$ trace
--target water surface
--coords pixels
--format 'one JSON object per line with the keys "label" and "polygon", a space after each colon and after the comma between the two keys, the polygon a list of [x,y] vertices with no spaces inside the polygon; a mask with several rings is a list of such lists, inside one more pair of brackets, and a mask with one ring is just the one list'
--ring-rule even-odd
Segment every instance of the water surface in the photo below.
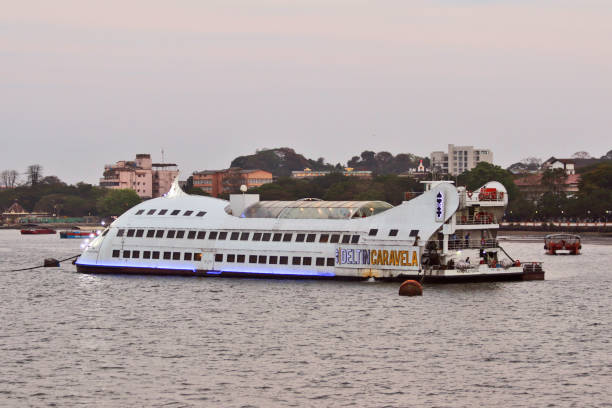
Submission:
{"label": "water surface", "polygon": [[5,271],[36,264],[46,257],[64,258],[79,252],[80,240],[60,240],[58,236],[20,236],[18,231],[0,231],[0,396],[0,406],[165,406],[174,407],[209,406],[319,406],[390,407],[557,406],[562,407],[611,406],[612,362],[611,245],[583,244],[583,256],[544,256],[542,243],[508,242],[503,246],[520,260],[544,260],[547,281],[442,285],[426,285],[423,298],[398,297],[398,283],[369,283],[129,276],[100,276],[77,274],[74,265],[20,272]]}

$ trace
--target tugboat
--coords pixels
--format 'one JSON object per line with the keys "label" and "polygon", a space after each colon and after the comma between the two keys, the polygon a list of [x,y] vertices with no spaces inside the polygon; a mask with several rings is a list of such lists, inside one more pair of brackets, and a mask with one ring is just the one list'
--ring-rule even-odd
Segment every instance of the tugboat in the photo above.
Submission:
{"label": "tugboat", "polygon": [[545,236],[544,248],[547,254],[552,255],[562,254],[579,255],[581,247],[581,238],[578,234],[562,233],[557,234],[550,234]]}

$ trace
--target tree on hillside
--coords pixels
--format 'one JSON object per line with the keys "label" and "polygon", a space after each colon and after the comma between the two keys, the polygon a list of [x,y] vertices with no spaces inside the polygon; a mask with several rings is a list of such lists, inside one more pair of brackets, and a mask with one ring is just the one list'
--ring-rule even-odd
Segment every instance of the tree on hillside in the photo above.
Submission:
{"label": "tree on hillside", "polygon": [[587,159],[592,158],[590,154],[588,152],[584,151],[580,151],[575,153],[571,156],[571,158],[578,159]]}
{"label": "tree on hillside", "polygon": [[605,155],[601,157],[601,159],[610,160],[612,160],[612,150],[609,150]]}
{"label": "tree on hillside", "polygon": [[105,195],[98,200],[97,207],[99,214],[105,216],[119,216],[132,207],[140,203],[141,199],[134,190],[128,189],[118,189],[116,190],[108,190]]}
{"label": "tree on hillside", "polygon": [[554,194],[559,194],[561,190],[561,187],[566,178],[566,172],[562,169],[547,169],[542,173],[542,177],[541,181],[542,185],[546,187],[548,191]]}
{"label": "tree on hillside", "polygon": [[15,170],[4,170],[0,175],[0,182],[3,187],[10,188],[14,188],[16,185],[18,177],[18,172]]}
{"label": "tree on hillside", "polygon": [[27,176],[28,184],[32,186],[36,185],[42,177],[42,166],[38,164],[32,164],[34,165],[29,165],[26,171]]}
{"label": "tree on hillside", "polygon": [[518,199],[519,191],[514,182],[511,173],[499,166],[484,162],[480,162],[475,168],[469,171],[466,171],[457,177],[457,184],[460,186],[465,186],[469,190],[475,190],[490,181],[497,181],[503,184],[507,191],[509,196],[509,200]]}

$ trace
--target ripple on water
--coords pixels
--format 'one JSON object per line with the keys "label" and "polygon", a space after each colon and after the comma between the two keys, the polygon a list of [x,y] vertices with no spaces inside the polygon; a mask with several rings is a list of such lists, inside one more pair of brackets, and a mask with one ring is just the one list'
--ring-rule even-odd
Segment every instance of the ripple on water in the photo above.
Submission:
{"label": "ripple on water", "polygon": [[[543,282],[491,283],[467,285],[426,285],[423,298],[399,298],[396,284],[261,280],[191,279],[153,277],[76,275],[73,266],[0,274],[0,328],[0,406],[54,405],[139,406],[453,406],[602,406],[609,402],[608,391],[612,379],[609,323],[612,319],[609,293],[612,277],[604,260],[612,260],[612,246],[584,244],[584,257],[544,257],[540,243],[508,242],[504,247],[524,260],[544,259],[548,279]],[[24,239],[15,231],[0,231],[1,271],[49,257],[67,257],[78,252],[79,243],[45,236],[42,240]]]}

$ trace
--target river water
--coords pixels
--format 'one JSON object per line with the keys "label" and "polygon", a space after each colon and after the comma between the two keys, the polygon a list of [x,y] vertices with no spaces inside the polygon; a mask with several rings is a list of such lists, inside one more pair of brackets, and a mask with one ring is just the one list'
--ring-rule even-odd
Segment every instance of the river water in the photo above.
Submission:
{"label": "river water", "polygon": [[507,242],[504,248],[521,260],[544,260],[546,281],[441,285],[425,285],[423,297],[398,297],[398,283],[371,283],[124,276],[95,276],[76,273],[73,265],[19,272],[5,270],[35,265],[48,255],[59,259],[79,253],[80,240],[60,240],[58,236],[20,236],[17,230],[0,232],[0,406],[38,406],[267,407],[274,406],[435,407],[511,406],[522,407],[567,407],[612,406],[612,300],[612,244],[584,242],[581,256],[546,256],[540,242]]}

